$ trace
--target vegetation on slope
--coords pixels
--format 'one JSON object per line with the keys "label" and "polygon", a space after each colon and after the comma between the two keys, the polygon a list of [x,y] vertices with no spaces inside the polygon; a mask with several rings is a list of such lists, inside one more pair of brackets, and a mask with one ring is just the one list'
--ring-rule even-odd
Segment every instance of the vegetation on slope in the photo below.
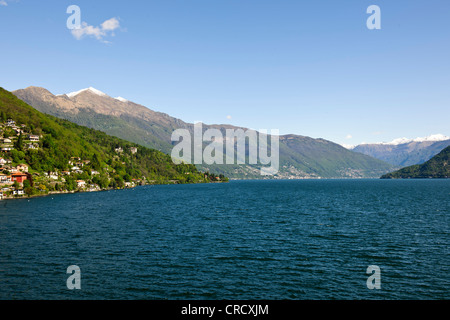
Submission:
{"label": "vegetation on slope", "polygon": [[[3,168],[6,173],[20,163],[28,164],[30,173],[35,180],[50,173],[58,174],[58,179],[52,183],[46,181],[48,189],[73,190],[77,188],[76,182],[82,180],[88,185],[100,188],[123,187],[132,183],[190,183],[227,180],[225,177],[202,173],[193,165],[185,164],[175,165],[172,161],[170,156],[159,151],[141,146],[115,137],[109,136],[103,132],[78,125],[65,120],[41,113],[25,103],[9,92],[0,87],[0,121],[2,125],[0,133],[3,141],[11,141],[12,146],[11,150],[3,150],[1,156],[5,161],[9,161],[10,165]],[[29,140],[30,135],[36,136],[39,141],[33,145]],[[15,125],[7,125],[8,120]],[[81,164],[75,169],[77,162]]]}
{"label": "vegetation on slope", "polygon": [[438,154],[423,164],[410,166],[388,174],[382,176],[381,179],[394,179],[417,178],[450,178],[450,146],[447,147]]}

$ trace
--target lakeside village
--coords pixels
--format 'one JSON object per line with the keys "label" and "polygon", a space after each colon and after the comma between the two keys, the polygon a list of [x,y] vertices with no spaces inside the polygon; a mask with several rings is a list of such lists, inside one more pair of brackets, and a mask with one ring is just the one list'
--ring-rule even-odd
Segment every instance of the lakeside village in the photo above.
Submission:
{"label": "lakeside village", "polygon": [[[25,124],[17,125],[14,120],[9,119],[4,123],[0,123],[0,199],[17,198],[17,197],[43,195],[54,193],[58,193],[80,191],[100,191],[101,187],[95,177],[100,175],[100,172],[90,169],[90,160],[83,160],[78,157],[72,157],[67,164],[67,170],[40,173],[32,171],[29,165],[22,161],[23,157],[20,153],[29,150],[39,150],[42,146],[41,135],[34,135]],[[123,187],[133,187],[141,183],[134,178],[132,182],[125,181]],[[132,153],[137,152],[137,148],[131,148]],[[116,152],[123,152],[122,148],[117,148]]]}
{"label": "lakeside village", "polygon": [[[126,179],[118,181],[112,178],[116,171],[111,166],[107,165],[100,172],[94,169],[89,160],[73,157],[68,161],[66,170],[56,170],[45,172],[39,172],[34,170],[24,161],[25,153],[31,150],[38,152],[43,144],[43,136],[34,134],[25,124],[18,124],[9,118],[6,122],[0,123],[0,200],[15,198],[37,196],[59,193],[99,191],[114,188],[131,188],[148,183],[155,183],[156,181],[145,181],[145,176],[141,179]],[[117,160],[124,152],[121,146],[115,149]],[[132,147],[126,151],[134,155],[137,151],[137,147]],[[169,184],[178,182],[170,180]]]}

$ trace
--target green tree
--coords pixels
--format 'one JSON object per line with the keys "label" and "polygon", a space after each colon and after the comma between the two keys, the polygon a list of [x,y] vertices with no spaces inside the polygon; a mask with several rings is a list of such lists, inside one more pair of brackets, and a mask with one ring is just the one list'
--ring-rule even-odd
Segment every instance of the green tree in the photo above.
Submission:
{"label": "green tree", "polygon": [[23,151],[23,135],[21,131],[19,135],[19,136],[15,143],[14,144],[15,149],[17,149],[19,151]]}
{"label": "green tree", "polygon": [[12,150],[11,151],[11,157],[14,163],[20,163],[25,157],[25,153],[23,151],[19,151],[19,150],[14,149]]}
{"label": "green tree", "polygon": [[34,194],[35,193],[35,189],[31,187],[26,187],[24,190],[25,193],[29,196]]}
{"label": "green tree", "polygon": [[66,188],[68,191],[72,191],[76,189],[77,185],[77,184],[75,179],[71,177],[67,177],[66,180]]}
{"label": "green tree", "polygon": [[31,182],[27,179],[28,180],[24,180],[23,183],[23,187],[26,188],[31,187]]}

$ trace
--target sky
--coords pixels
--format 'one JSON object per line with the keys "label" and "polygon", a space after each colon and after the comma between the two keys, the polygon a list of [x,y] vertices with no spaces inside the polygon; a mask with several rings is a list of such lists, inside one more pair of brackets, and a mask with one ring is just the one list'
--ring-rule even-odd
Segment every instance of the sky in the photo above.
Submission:
{"label": "sky", "polygon": [[[281,134],[298,134],[351,145],[362,143],[389,141],[400,137],[415,138],[441,133],[450,137],[450,0],[340,0],[291,0],[193,0],[105,1],[61,0],[47,1],[25,0],[0,0],[0,86],[10,91],[31,86],[41,86],[56,94],[68,93],[92,86],[113,97],[119,96],[189,122],[201,121],[210,124],[229,124],[255,129],[278,129]],[[70,5],[78,5],[81,15],[81,29],[71,31],[66,25],[71,14],[66,11]],[[381,29],[369,29],[366,22],[371,15],[366,12],[369,5],[378,5],[381,13]]]}

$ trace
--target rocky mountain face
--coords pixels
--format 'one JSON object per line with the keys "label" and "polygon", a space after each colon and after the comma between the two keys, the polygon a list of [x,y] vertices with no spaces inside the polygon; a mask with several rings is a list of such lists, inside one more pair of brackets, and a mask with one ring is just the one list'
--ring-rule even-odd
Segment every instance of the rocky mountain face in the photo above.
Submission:
{"label": "rocky mountain face", "polygon": [[[13,92],[17,97],[42,112],[74,122],[81,125],[103,131],[108,134],[170,154],[173,147],[171,136],[175,129],[183,128],[193,132],[194,125],[122,98],[113,98],[93,88],[89,88],[64,95],[55,95],[43,88],[35,87],[30,87]],[[385,162],[364,154],[350,151],[339,145],[330,141],[297,135],[285,135],[280,137],[280,169],[275,178],[344,178],[377,177],[392,170],[393,166]],[[232,178],[261,178],[258,165],[251,165],[247,163],[242,165],[197,165],[198,169],[222,173]],[[225,129],[238,129],[230,125],[208,125],[204,124],[202,129],[217,128],[225,135]]]}
{"label": "rocky mountain face", "polygon": [[431,158],[450,145],[450,138],[442,135],[438,135],[430,137],[411,139],[410,141],[403,139],[389,143],[369,144],[362,144],[355,147],[353,151],[365,154],[387,162],[393,165],[403,167],[423,163]]}

